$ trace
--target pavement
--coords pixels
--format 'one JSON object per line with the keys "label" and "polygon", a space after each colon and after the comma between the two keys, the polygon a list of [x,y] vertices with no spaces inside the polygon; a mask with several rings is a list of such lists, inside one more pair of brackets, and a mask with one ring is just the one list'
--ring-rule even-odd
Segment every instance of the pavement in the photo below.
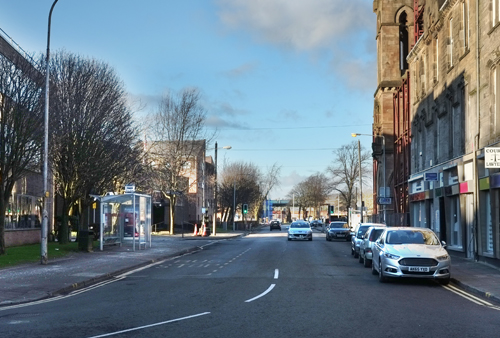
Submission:
{"label": "pavement", "polygon": [[[131,245],[115,245],[105,246],[103,251],[96,249],[92,252],[76,252],[62,258],[50,259],[47,265],[36,263],[25,264],[8,268],[0,269],[0,308],[15,305],[36,301],[64,294],[101,282],[112,279],[126,272],[166,259],[172,258],[196,251],[203,250],[203,246],[210,245],[218,241],[246,236],[248,232],[240,231],[226,233],[219,233],[214,236],[201,237],[190,234],[166,236],[153,235],[151,247],[134,251]],[[491,301],[500,304],[500,269],[493,266],[452,255],[451,283],[464,290]]]}

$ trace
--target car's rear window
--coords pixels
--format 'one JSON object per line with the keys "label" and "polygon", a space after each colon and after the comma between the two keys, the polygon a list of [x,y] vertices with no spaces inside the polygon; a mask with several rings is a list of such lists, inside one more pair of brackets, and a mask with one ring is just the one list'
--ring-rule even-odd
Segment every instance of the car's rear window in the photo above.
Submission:
{"label": "car's rear window", "polygon": [[377,240],[380,236],[384,230],[385,229],[375,229],[370,233],[370,237],[369,240],[373,242]]}
{"label": "car's rear window", "polygon": [[357,238],[362,238],[370,226],[360,226],[357,233]]}

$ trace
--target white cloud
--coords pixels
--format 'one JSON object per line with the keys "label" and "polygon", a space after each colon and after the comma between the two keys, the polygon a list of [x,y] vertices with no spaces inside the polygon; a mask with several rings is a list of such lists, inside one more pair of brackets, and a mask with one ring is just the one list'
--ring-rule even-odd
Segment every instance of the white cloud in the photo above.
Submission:
{"label": "white cloud", "polygon": [[258,41],[284,46],[301,51],[309,51],[319,49],[333,49],[336,40],[365,31],[374,29],[375,16],[372,12],[372,0],[366,0],[272,0],[218,0],[219,14],[221,22],[229,28],[247,31]]}

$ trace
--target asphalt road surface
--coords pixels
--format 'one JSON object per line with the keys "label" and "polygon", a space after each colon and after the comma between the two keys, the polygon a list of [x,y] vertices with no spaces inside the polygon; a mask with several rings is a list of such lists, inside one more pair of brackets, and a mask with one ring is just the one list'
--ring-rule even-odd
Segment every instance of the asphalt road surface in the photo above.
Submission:
{"label": "asphalt road surface", "polygon": [[383,284],[350,254],[350,243],[343,241],[326,242],[324,234],[315,231],[313,241],[287,241],[285,226],[281,232],[264,228],[261,232],[237,239],[222,241],[204,247],[202,251],[158,263],[122,276],[114,280],[75,292],[67,296],[21,306],[0,309],[0,337],[198,337],[455,337],[498,337],[500,330],[500,307],[486,307],[461,296],[452,286],[444,287],[435,282],[414,280],[394,281]]}

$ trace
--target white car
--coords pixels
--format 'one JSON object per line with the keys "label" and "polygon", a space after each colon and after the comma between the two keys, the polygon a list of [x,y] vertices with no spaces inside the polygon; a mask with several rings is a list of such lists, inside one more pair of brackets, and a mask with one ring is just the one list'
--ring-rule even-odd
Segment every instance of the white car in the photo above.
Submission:
{"label": "white car", "polygon": [[364,264],[364,267],[371,267],[372,261],[372,254],[375,243],[386,228],[385,224],[384,226],[373,226],[368,229],[365,234],[360,244],[359,255],[359,262]]}
{"label": "white car", "polygon": [[378,274],[380,283],[387,281],[388,277],[407,278],[424,278],[437,280],[444,285],[448,284],[450,280],[451,260],[449,255],[445,248],[447,243],[441,242],[432,230],[426,228],[410,227],[398,227],[396,228],[387,228],[380,236],[373,247],[372,270],[372,274]]}
{"label": "white car", "polygon": [[312,230],[310,226],[309,222],[303,221],[295,221],[290,224],[290,225],[288,229],[288,241],[293,240],[307,240],[312,241]]}

